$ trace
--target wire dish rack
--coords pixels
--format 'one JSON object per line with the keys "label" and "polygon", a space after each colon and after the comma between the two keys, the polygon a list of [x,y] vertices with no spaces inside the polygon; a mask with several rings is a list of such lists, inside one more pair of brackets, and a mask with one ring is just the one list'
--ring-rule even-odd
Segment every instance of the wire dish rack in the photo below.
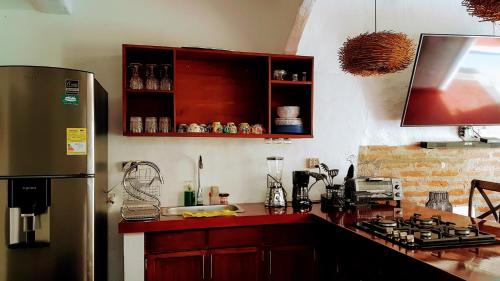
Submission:
{"label": "wire dish rack", "polygon": [[122,218],[127,221],[140,220],[152,220],[160,218],[160,200],[161,188],[164,182],[164,181],[159,168],[155,163],[147,161],[129,162],[125,167],[125,172],[122,181],[122,185],[125,191],[121,213]]}

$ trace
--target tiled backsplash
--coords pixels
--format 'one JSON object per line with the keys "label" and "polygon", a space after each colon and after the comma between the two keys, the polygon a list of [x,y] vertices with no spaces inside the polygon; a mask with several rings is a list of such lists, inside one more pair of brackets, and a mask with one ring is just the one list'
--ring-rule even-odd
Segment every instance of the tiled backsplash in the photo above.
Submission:
{"label": "tiled backsplash", "polygon": [[[450,200],[454,207],[468,204],[468,198],[472,179],[477,179],[500,182],[500,149],[479,149],[475,148],[461,149],[423,149],[416,145],[410,146],[362,146],[359,151],[358,168],[358,176],[374,176],[397,177],[402,179],[405,198],[423,205],[427,202],[429,191],[448,191]],[[476,191],[474,204],[481,213],[488,209],[481,196]],[[492,202],[499,202],[500,194],[492,195]]]}

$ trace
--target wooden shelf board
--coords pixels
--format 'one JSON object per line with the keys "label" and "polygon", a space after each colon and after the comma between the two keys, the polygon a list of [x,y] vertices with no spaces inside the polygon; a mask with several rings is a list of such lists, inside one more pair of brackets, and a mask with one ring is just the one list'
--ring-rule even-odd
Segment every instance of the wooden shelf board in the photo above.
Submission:
{"label": "wooden shelf board", "polygon": [[420,145],[423,148],[431,149],[438,148],[496,148],[500,147],[500,143],[486,143],[478,141],[458,141],[456,142],[421,142]]}
{"label": "wooden shelf board", "polygon": [[136,137],[200,137],[231,138],[313,138],[313,135],[305,134],[240,134],[212,133],[178,133],[174,132],[168,133],[132,133],[126,132],[123,136]]}
{"label": "wooden shelf board", "polygon": [[271,80],[271,84],[276,85],[312,85],[312,82],[310,81],[298,81],[280,80]]}
{"label": "wooden shelf board", "polygon": [[149,93],[154,94],[172,94],[175,92],[172,90],[151,90],[143,89],[141,90],[129,89],[124,90],[128,93],[139,94],[145,94]]}

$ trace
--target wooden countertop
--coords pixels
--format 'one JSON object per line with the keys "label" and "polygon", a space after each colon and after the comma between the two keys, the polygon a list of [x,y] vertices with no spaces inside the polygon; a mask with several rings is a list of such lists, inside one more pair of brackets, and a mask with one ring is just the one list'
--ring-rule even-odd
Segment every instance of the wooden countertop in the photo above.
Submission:
{"label": "wooden countertop", "polygon": [[356,222],[370,219],[378,215],[392,217],[397,212],[406,219],[415,213],[419,213],[424,217],[429,217],[440,214],[443,220],[454,222],[458,226],[466,226],[472,224],[477,224],[480,230],[496,235],[500,239],[500,224],[493,221],[480,220],[450,213],[438,211],[418,206],[410,202],[403,202],[400,209],[390,206],[385,206],[378,208],[363,209],[359,208],[341,212],[322,212],[319,204],[315,204],[311,212],[307,213],[296,213],[289,207],[282,213],[273,213],[261,203],[252,203],[238,204],[246,211],[235,217],[196,218],[185,219],[180,216],[162,217],[159,221],[139,222],[120,222],[118,229],[121,233],[170,231],[224,227],[300,223],[328,223],[344,229],[398,252],[403,255],[447,272],[465,280],[500,280],[500,245],[432,250],[409,250],[358,229],[354,226]]}

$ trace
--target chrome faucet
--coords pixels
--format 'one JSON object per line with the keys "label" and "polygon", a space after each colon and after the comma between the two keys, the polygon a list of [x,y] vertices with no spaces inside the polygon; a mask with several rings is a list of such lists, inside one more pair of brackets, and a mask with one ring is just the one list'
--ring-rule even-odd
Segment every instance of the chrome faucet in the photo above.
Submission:
{"label": "chrome faucet", "polygon": [[197,192],[196,205],[201,206],[203,205],[203,190],[201,186],[201,181],[200,172],[203,167],[202,157],[200,154],[198,162],[198,188]]}

